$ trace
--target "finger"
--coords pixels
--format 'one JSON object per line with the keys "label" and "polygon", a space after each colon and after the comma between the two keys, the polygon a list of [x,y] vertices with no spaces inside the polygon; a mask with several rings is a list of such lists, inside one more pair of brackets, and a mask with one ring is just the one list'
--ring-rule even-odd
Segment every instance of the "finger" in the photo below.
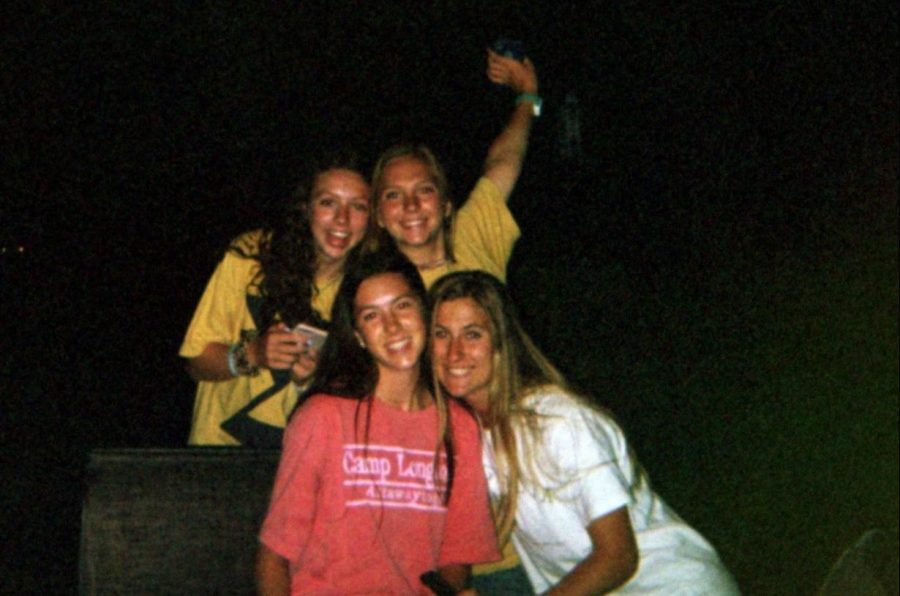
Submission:
{"label": "finger", "polygon": [[498,81],[504,81],[509,78],[509,73],[504,69],[498,69],[496,70],[492,69],[487,71],[487,75],[490,80],[495,82]]}
{"label": "finger", "polygon": [[291,373],[294,378],[294,380],[301,383],[309,379],[314,374],[316,367],[315,363],[309,363],[300,361],[302,362],[295,363],[291,368]]}
{"label": "finger", "polygon": [[271,349],[266,351],[266,357],[269,368],[276,368],[281,369],[289,367],[296,359],[301,350],[293,343],[273,345]]}
{"label": "finger", "polygon": [[290,328],[283,322],[279,322],[271,325],[266,331],[266,333],[282,333],[289,332]]}

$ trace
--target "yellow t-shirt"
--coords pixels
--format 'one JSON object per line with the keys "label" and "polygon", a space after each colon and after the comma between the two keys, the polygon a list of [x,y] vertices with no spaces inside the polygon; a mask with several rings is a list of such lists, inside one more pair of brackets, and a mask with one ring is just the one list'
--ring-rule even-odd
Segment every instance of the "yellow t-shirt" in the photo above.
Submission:
{"label": "yellow t-shirt", "polygon": [[452,232],[455,261],[420,273],[426,286],[430,287],[437,279],[448,273],[466,270],[482,270],[492,274],[502,281],[506,279],[506,268],[516,242],[520,235],[520,230],[511,213],[501,192],[489,178],[482,176],[456,215]]}
{"label": "yellow t-shirt", "polygon": [[[256,288],[249,285],[259,270],[258,261],[240,256],[229,249],[215,270],[198,304],[179,351],[180,357],[189,358],[199,356],[209,343],[233,344],[239,341],[241,330],[257,330],[247,303],[247,294],[256,294]],[[226,381],[200,381],[197,388],[191,429],[188,443],[192,445],[239,445],[238,441],[219,426],[255,398],[275,384],[270,370],[261,369],[257,376],[239,376]],[[283,429],[299,395],[293,382],[288,384],[261,403],[248,414],[252,419]],[[340,280],[334,280],[326,286],[317,289],[312,302],[313,309],[328,320]],[[241,235],[234,243],[248,254],[254,254],[260,237],[259,230]]]}

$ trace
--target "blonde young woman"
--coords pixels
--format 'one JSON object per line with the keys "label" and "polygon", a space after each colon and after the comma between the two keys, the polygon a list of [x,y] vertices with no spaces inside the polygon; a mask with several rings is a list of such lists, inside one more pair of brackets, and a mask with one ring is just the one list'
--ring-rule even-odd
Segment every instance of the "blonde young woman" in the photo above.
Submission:
{"label": "blonde young woman", "polygon": [[451,274],[438,281],[429,291],[433,312],[431,330],[433,369],[444,392],[466,401],[480,417],[485,447],[483,455],[490,493],[495,502],[501,542],[511,537],[536,592],[551,594],[591,594],[611,592],[633,594],[737,594],[736,586],[711,545],[689,526],[650,488],[649,481],[629,449],[621,429],[606,412],[591,406],[568,389],[562,376],[535,346],[518,323],[504,285],[487,273],[474,271]]}
{"label": "blonde young woman", "polygon": [[493,141],[484,160],[482,175],[460,209],[455,213],[444,171],[434,154],[425,145],[398,145],[385,150],[377,160],[372,177],[375,219],[378,226],[417,267],[427,287],[444,274],[453,271],[476,269],[488,271],[502,279],[520,231],[507,203],[521,173],[533,121],[539,114],[542,101],[538,94],[538,82],[534,64],[527,58],[521,60],[505,57],[488,49],[486,75],[492,83],[509,87],[516,95],[513,111],[505,127]]}

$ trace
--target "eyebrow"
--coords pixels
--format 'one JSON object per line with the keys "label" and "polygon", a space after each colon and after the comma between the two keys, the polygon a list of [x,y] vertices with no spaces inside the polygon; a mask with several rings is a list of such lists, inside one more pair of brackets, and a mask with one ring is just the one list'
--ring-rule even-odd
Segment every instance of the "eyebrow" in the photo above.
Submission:
{"label": "eyebrow", "polygon": [[[474,322],[463,325],[462,329],[465,330],[476,328],[489,331],[489,326],[481,323]],[[434,326],[436,328],[440,328],[445,329],[448,327],[435,321]]]}
{"label": "eyebrow", "polygon": [[[392,299],[388,304],[393,304],[402,299],[406,298],[410,298],[415,300],[421,303],[418,297],[414,292],[411,291],[406,293],[399,295]],[[354,306],[354,313],[357,314],[362,311],[371,308],[381,308],[380,304],[370,303],[372,304],[365,304],[357,306]]]}

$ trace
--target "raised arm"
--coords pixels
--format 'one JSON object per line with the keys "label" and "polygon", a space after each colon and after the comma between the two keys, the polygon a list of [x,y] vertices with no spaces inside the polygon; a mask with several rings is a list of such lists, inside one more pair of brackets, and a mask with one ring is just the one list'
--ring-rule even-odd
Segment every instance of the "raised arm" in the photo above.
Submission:
{"label": "raised arm", "polygon": [[[510,195],[519,177],[527,148],[530,131],[534,114],[534,102],[524,98],[516,103],[513,113],[507,125],[490,146],[484,165],[484,175],[493,181],[507,199]],[[487,76],[492,82],[508,86],[520,97],[522,93],[537,96],[538,84],[534,66],[527,57],[522,61],[501,56],[488,48],[487,63]]]}

